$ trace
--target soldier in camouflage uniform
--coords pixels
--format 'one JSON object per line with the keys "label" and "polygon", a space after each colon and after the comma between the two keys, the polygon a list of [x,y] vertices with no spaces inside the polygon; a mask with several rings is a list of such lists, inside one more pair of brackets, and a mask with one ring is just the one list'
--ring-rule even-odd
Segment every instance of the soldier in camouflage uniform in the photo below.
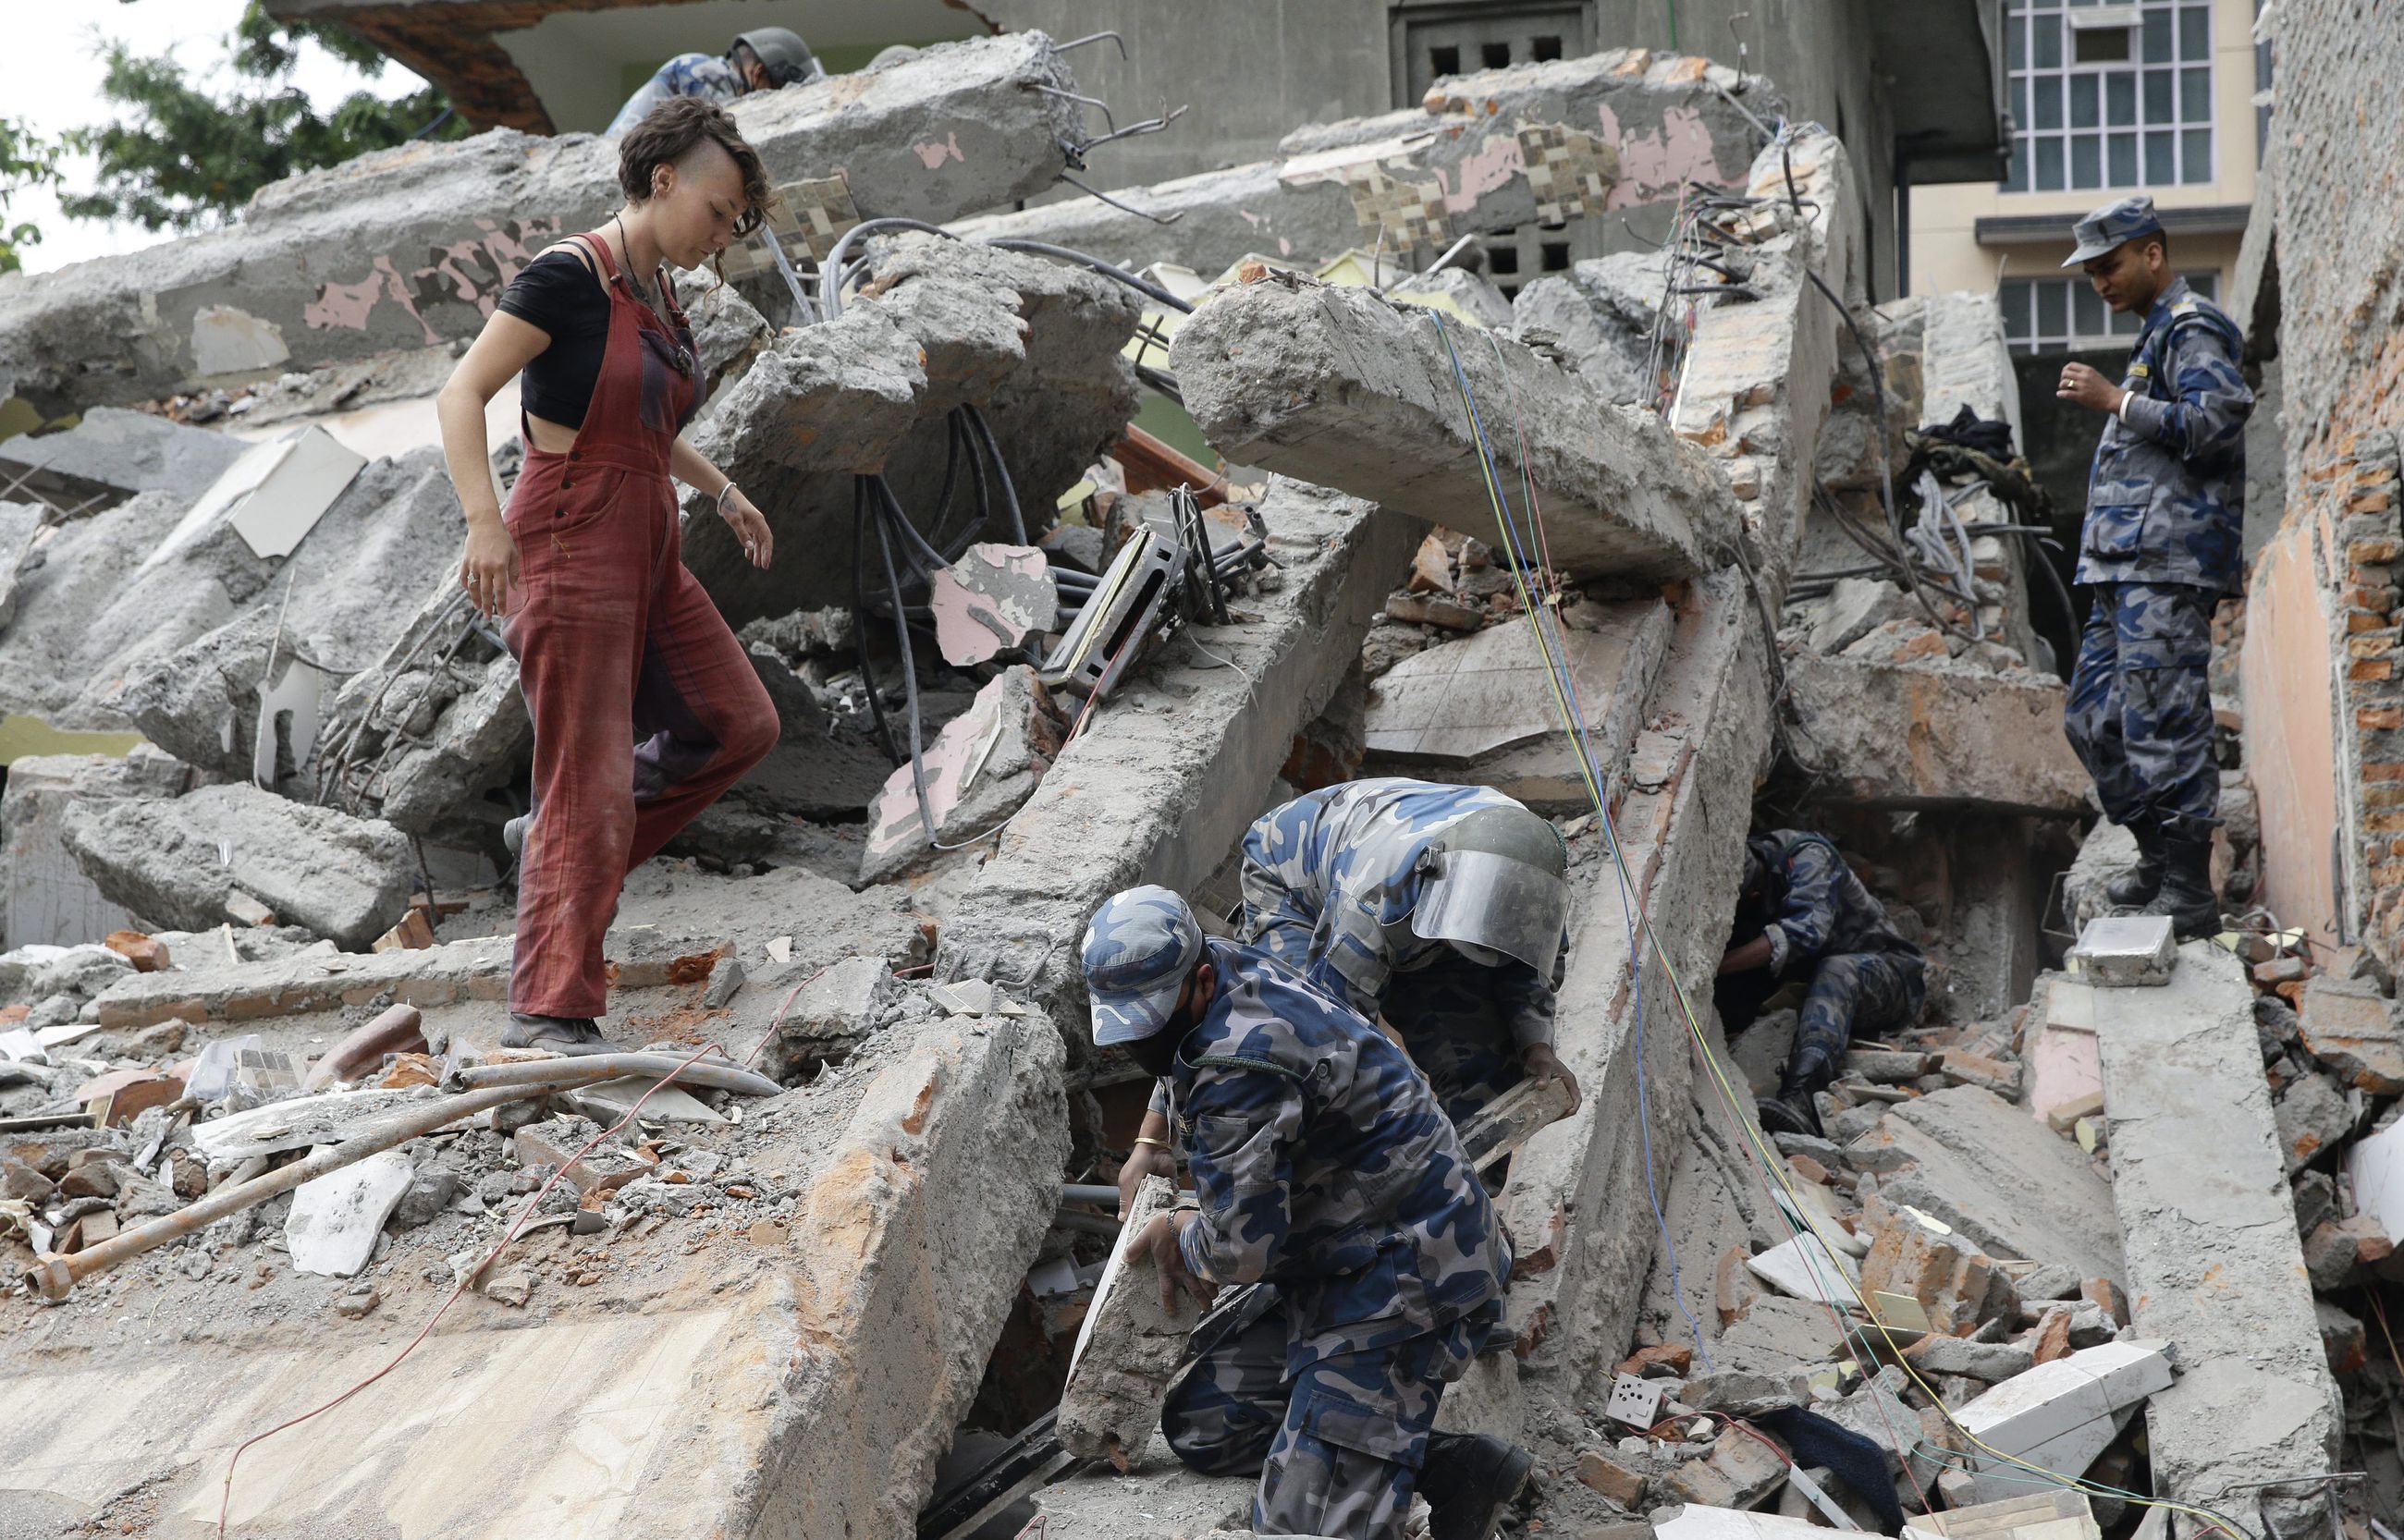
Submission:
{"label": "soldier in camouflage uniform", "polygon": [[1181,897],[1146,886],[1114,895],[1094,915],[1081,949],[1097,1046],[1118,1045],[1165,1082],[1196,1201],[1157,1218],[1129,1247],[1152,1255],[1165,1281],[1204,1296],[1220,1285],[1263,1282],[1270,1308],[1202,1354],[1168,1394],[1162,1426],[1181,1461],[1207,1474],[1261,1473],[1251,1521],[1255,1533],[1398,1540],[1416,1489],[1430,1498],[1435,1540],[1484,1540],[1533,1467],[1530,1455],[1498,1439],[1433,1434],[1435,1406],[1497,1323],[1511,1257],[1484,1188],[1423,1079],[1370,1021],[1255,950],[1205,936]]}
{"label": "soldier in camouflage uniform", "polygon": [[1761,1125],[1770,1132],[1820,1133],[1813,1096],[1832,1081],[1853,1034],[1912,1025],[1925,1002],[1925,963],[1922,951],[1895,932],[1886,914],[1825,837],[1805,831],[1778,829],[1749,839],[1735,927],[1715,982],[1714,999],[1725,1031],[1732,1036],[1753,1021],[1767,997],[1790,978],[1810,978],[1778,1096],[1756,1101]]}
{"label": "soldier in camouflage uniform", "polygon": [[2108,414],[2093,465],[2076,580],[2095,587],[2066,705],[2065,733],[2093,778],[2107,818],[2132,830],[2141,853],[2137,868],[2107,890],[2114,904],[2173,916],[2182,936],[2217,930],[2220,909],[2208,875],[2220,783],[2213,754],[2214,721],[2207,681],[2213,609],[2238,580],[2244,473],[2243,427],[2255,403],[2237,368],[2243,341],[2234,324],[2168,268],[2167,239],[2149,198],[2136,196],[2103,207],[2075,227],[2079,244],[2065,266],[2081,265],[2111,309],[2145,317],[2124,382],[2117,386],[2082,363],[2065,366],[2057,395]]}

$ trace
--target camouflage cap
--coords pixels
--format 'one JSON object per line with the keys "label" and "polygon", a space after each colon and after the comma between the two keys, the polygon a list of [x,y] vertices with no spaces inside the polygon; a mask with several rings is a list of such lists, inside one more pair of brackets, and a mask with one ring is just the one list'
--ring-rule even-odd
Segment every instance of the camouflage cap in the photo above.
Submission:
{"label": "camouflage cap", "polygon": [[2077,249],[2061,266],[2071,269],[2104,255],[2134,239],[2165,232],[2150,196],[2142,194],[2113,201],[2075,223],[2074,235]]}
{"label": "camouflage cap", "polygon": [[1090,922],[1082,943],[1082,968],[1090,993],[1094,1043],[1104,1047],[1147,1038],[1164,1027],[1203,948],[1203,934],[1188,905],[1178,894],[1157,885],[1146,885],[1121,892],[1104,902]]}

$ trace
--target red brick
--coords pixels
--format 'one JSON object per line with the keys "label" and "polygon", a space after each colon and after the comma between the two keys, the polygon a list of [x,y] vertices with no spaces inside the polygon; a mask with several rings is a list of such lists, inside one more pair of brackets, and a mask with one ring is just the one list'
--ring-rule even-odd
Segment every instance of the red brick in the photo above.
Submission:
{"label": "red brick", "polygon": [[2390,659],[2356,660],[2349,664],[2347,677],[2354,681],[2384,681],[2394,678],[2394,664]]}
{"label": "red brick", "polygon": [[2355,714],[2357,727],[2367,730],[2404,728],[2404,707],[2384,706],[2358,708]]}
{"label": "red brick", "polygon": [[2346,557],[2351,565],[2370,565],[2396,562],[2404,552],[2404,543],[2392,536],[2352,540],[2347,547]]}

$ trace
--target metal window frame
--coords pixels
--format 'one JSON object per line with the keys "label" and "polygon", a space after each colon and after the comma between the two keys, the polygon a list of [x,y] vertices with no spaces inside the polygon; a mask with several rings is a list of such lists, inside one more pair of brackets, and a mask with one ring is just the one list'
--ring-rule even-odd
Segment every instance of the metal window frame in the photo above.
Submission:
{"label": "metal window frame", "polygon": [[[2007,196],[2071,191],[2123,191],[2160,185],[2144,175],[2145,138],[2149,132],[2171,133],[2173,173],[2170,187],[2211,186],[2218,181],[2221,141],[2217,118],[2216,0],[2125,0],[2121,4],[2088,7],[2059,0],[2006,0],[2003,15],[2006,101],[2015,108],[2024,91],[2032,101],[2039,79],[2060,80],[2063,101],[2062,127],[2038,129],[2032,121],[2012,121],[2013,168],[2025,175],[2025,185],[1998,184]],[[2175,55],[2180,14],[2189,7],[2201,9],[2207,28],[2202,58],[2193,62],[2175,57],[2167,63],[2144,60],[2141,37],[2128,61],[2076,62],[2072,32],[2123,24],[2140,32],[2149,14],[2169,16]],[[2074,78],[2126,72],[2134,78],[2136,122],[2121,130],[2101,121],[2095,129],[2074,128],[2069,122]],[[2033,18],[2039,14],[2066,23],[2062,62],[2049,67],[2034,64]],[[2172,86],[2172,118],[2163,124],[2147,121],[2144,85],[2148,72],[2167,73]],[[2138,177],[2126,185],[2110,179],[2111,140],[2116,133],[2131,135],[2136,143]],[[2037,145],[2042,139],[2061,145],[2064,176],[2059,188],[2036,186]],[[2207,115],[2199,122],[2184,115],[2183,73],[2199,67],[2206,73]],[[2099,144],[2099,181],[2081,182],[2075,168],[2074,140],[2091,134]],[[2207,132],[2205,164],[2200,176],[2190,174],[2185,134],[2200,129]],[[2014,69],[2007,63],[2016,28],[2023,64]],[[2098,80],[2099,120],[2108,116],[2107,86]]]}

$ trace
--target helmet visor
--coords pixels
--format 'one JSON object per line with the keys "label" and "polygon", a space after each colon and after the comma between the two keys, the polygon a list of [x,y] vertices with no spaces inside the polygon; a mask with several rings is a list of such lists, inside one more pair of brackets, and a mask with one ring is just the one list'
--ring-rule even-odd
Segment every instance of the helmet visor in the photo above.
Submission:
{"label": "helmet visor", "polygon": [[1530,966],[1549,981],[1557,962],[1568,908],[1568,887],[1560,878],[1531,864],[1491,852],[1443,850],[1434,874],[1428,880],[1409,920],[1413,933],[1420,938],[1467,944],[1502,952]]}

